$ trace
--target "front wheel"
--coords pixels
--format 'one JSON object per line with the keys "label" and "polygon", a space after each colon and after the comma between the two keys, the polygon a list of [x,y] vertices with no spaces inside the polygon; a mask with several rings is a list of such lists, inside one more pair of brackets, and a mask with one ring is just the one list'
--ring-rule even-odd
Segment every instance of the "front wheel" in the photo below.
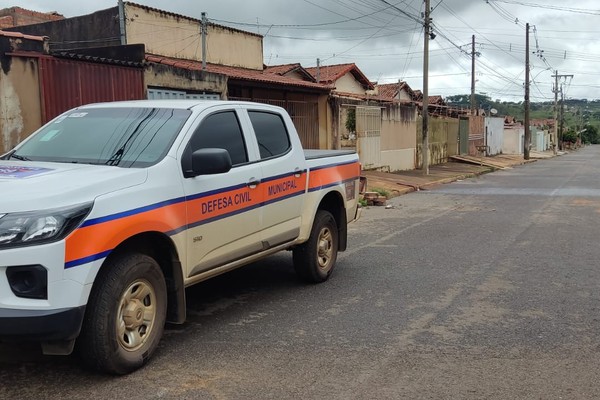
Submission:
{"label": "front wheel", "polygon": [[104,267],[98,277],[88,303],[81,336],[78,340],[78,348],[84,362],[93,368],[105,372],[116,374],[126,374],[139,368],[146,363],[156,348],[162,335],[166,318],[167,298],[165,279],[159,266],[155,260],[143,254],[129,254],[117,258]]}
{"label": "front wheel", "polygon": [[332,273],[337,257],[339,239],[337,225],[333,216],[330,212],[323,210],[319,210],[316,215],[309,239],[305,243],[293,249],[293,262],[295,270],[299,277],[306,281],[314,283],[318,283],[326,281]]}

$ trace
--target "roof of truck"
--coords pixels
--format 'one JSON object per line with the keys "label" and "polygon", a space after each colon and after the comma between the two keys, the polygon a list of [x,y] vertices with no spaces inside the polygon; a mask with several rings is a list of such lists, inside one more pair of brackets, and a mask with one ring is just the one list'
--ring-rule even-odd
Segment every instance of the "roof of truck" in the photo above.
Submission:
{"label": "roof of truck", "polygon": [[155,108],[189,109],[198,107],[205,108],[213,106],[225,104],[226,103],[230,105],[246,105],[276,107],[254,102],[217,100],[185,99],[155,99],[151,100],[139,100],[123,101],[96,103],[81,106],[77,109],[90,108],[121,108],[132,107]]}

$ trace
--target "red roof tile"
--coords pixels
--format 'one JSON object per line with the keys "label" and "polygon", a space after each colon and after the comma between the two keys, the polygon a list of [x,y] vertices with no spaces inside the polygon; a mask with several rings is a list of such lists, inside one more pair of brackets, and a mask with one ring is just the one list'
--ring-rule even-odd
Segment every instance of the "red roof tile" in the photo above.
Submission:
{"label": "red roof tile", "polygon": [[[311,82],[301,80],[266,72],[262,70],[256,70],[215,64],[207,63],[207,72],[222,74],[227,76],[231,79],[250,81],[287,86],[307,88],[327,92],[333,88],[327,85]],[[179,59],[147,54],[145,61],[162,64],[189,70],[202,70],[202,63],[198,61]]]}
{"label": "red roof tile", "polygon": [[18,38],[30,40],[35,41],[43,41],[49,38],[46,36],[39,36],[27,35],[22,33],[16,32],[12,32],[4,31],[0,30],[0,36],[8,37],[13,38]]}
{"label": "red roof tile", "polygon": [[379,91],[379,95],[385,98],[395,99],[400,91],[405,90],[414,101],[415,96],[415,92],[410,87],[407,82],[401,81],[402,82],[387,84],[383,84],[377,85]]}
{"label": "red roof tile", "polygon": [[316,78],[318,70],[319,82],[330,84],[334,84],[339,79],[348,73],[350,73],[364,86],[369,89],[374,89],[373,85],[370,81],[354,63],[342,64],[327,66],[311,67],[305,69]]}
{"label": "red roof tile", "polygon": [[316,82],[316,80],[306,69],[302,67],[300,63],[292,63],[294,64],[289,64],[270,66],[265,66],[264,71],[266,73],[276,74],[277,75],[284,76],[290,73],[295,72],[299,74],[306,79],[302,80],[307,80],[312,82]]}
{"label": "red roof tile", "polygon": [[284,75],[295,70],[302,67],[300,63],[291,63],[293,64],[289,64],[270,66],[265,66],[264,72],[269,73],[277,74],[280,75]]}
{"label": "red roof tile", "polygon": [[332,94],[336,96],[346,98],[350,98],[362,100],[375,100],[383,102],[394,102],[393,100],[376,95],[362,94],[353,93],[349,92],[333,91]]}
{"label": "red roof tile", "polygon": [[445,101],[443,100],[442,96],[438,95],[434,95],[434,96],[428,96],[429,104],[444,105],[445,105]]}
{"label": "red roof tile", "polygon": [[391,84],[381,84],[377,85],[378,90],[381,97],[392,99],[396,98],[397,95],[399,91],[399,87],[398,83],[393,83]]}

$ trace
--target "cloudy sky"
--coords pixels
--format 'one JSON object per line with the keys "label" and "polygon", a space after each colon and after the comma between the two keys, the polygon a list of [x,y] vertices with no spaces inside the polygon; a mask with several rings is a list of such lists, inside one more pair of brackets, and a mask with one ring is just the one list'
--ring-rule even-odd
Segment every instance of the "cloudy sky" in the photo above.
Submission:
{"label": "cloudy sky", "polygon": [[[471,93],[471,36],[476,36],[476,92],[487,95],[494,99],[521,101],[524,95],[526,22],[530,24],[531,68],[531,101],[553,101],[554,73],[574,76],[562,78],[560,82],[566,98],[600,99],[600,1],[584,0],[569,2],[562,0],[431,0],[435,39],[430,42],[430,94],[451,95]],[[264,62],[269,65],[300,62],[305,67],[315,66],[318,57],[324,65],[355,63],[371,80],[386,83],[404,80],[414,89],[421,89],[423,80],[423,28],[420,22],[424,4],[422,0],[184,0],[137,0],[136,3],[198,18],[203,10],[213,22],[264,35]],[[58,1],[36,0],[0,0],[0,8],[16,6],[39,11],[56,11],[68,17],[80,15],[115,6],[116,0],[64,0]]]}

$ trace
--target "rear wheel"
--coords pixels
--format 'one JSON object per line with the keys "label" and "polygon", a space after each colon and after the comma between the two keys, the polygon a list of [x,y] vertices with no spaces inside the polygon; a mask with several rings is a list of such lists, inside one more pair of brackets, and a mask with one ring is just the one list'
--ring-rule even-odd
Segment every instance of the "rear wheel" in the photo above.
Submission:
{"label": "rear wheel", "polygon": [[162,335],[166,318],[167,298],[165,279],[159,266],[155,260],[143,254],[128,254],[113,260],[99,275],[88,303],[81,336],[78,340],[79,351],[85,363],[97,370],[117,374],[126,374],[139,368],[145,364],[156,349]]}
{"label": "rear wheel", "polygon": [[327,280],[333,271],[337,257],[339,239],[337,225],[333,215],[327,211],[323,210],[319,210],[316,215],[309,239],[303,244],[297,247],[293,251],[293,260],[295,271],[303,280],[315,283],[319,283]]}

